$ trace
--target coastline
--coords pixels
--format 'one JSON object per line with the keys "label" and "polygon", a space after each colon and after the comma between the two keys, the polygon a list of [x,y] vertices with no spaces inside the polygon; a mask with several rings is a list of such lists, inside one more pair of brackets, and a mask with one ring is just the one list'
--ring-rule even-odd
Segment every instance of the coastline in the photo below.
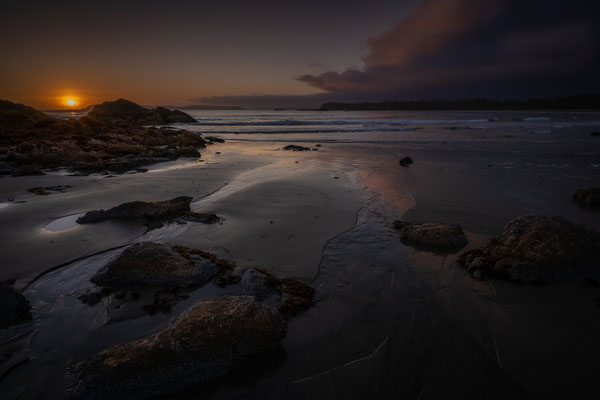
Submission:
{"label": "coastline", "polygon": [[[445,148],[444,143],[325,143],[315,152],[286,152],[280,142],[249,142],[230,140],[203,150],[201,163],[185,159],[151,167],[148,172],[104,178],[100,175],[77,177],[54,174],[38,177],[2,178],[1,197],[14,197],[15,203],[0,210],[0,221],[13,230],[4,230],[0,238],[11,267],[2,269],[3,279],[16,278],[19,289],[41,272],[75,258],[83,258],[39,278],[24,291],[32,300],[36,334],[31,349],[33,359],[13,369],[0,384],[0,388],[15,397],[34,398],[50,386],[58,399],[64,391],[66,366],[111,345],[146,336],[166,325],[194,301],[229,293],[209,284],[191,293],[167,314],[143,315],[132,305],[116,312],[109,303],[91,307],[77,303],[77,294],[91,286],[88,280],[116,252],[88,255],[143,238],[206,249],[235,262],[240,270],[260,266],[280,276],[300,278],[315,286],[317,306],[289,321],[289,333],[282,343],[286,356],[248,378],[252,389],[235,381],[254,366],[241,366],[236,376],[219,380],[207,398],[231,398],[256,395],[276,398],[281,395],[304,398],[326,393],[359,399],[370,395],[433,398],[448,395],[495,397],[550,397],[584,393],[593,383],[594,337],[598,335],[596,289],[581,286],[582,282],[553,283],[540,287],[495,281],[476,282],[455,264],[456,255],[442,256],[420,252],[401,244],[391,222],[398,217],[413,222],[446,222],[462,224],[470,243],[467,249],[485,244],[511,218],[530,213],[559,214],[599,229],[598,214],[578,207],[569,197],[575,189],[600,184],[590,165],[597,154],[582,155],[582,142],[516,142],[508,138],[489,143],[460,144]],[[61,217],[134,200],[164,200],[182,195],[193,196],[192,211],[212,211],[225,218],[221,225],[187,224],[148,232],[139,222],[108,221],[55,233],[42,232],[44,226]],[[39,197],[27,191],[32,186],[71,185],[65,192]],[[207,388],[194,387],[171,398],[193,398]],[[408,155],[416,162],[406,169],[397,160]],[[70,329],[73,343],[64,343],[60,335]],[[31,378],[34,383],[27,391],[21,384]],[[579,378],[561,381],[566,374],[574,374]],[[548,376],[555,384],[547,385]]]}

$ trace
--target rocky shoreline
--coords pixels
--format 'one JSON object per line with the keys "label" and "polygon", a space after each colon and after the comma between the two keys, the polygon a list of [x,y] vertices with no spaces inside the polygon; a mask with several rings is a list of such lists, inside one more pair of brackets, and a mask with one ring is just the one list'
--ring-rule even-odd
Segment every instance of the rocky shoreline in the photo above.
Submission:
{"label": "rocky shoreline", "polygon": [[95,106],[87,115],[78,119],[60,120],[30,107],[0,99],[0,174],[18,176],[42,174],[41,169],[65,167],[72,172],[83,174],[104,172],[121,173],[131,171],[144,172],[143,167],[160,162],[175,160],[180,157],[191,157],[200,158],[200,150],[205,148],[209,142],[197,134],[181,129],[176,129],[166,126],[157,127],[152,125],[163,125],[175,122],[197,122],[191,116],[179,111],[172,111],[161,107],[151,110],[146,109],[130,101],[120,99]]}

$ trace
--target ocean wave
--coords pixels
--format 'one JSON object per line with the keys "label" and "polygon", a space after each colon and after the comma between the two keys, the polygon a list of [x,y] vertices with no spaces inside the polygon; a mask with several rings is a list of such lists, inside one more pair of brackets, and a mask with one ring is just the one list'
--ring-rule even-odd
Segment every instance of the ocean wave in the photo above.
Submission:
{"label": "ocean wave", "polygon": [[392,132],[415,131],[423,128],[418,127],[413,127],[409,128],[374,128],[368,129],[364,128],[348,129],[287,129],[289,130],[272,129],[264,130],[266,129],[244,130],[202,130],[198,133],[207,134],[279,134],[302,133],[345,133],[368,132]]}
{"label": "ocean wave", "polygon": [[265,121],[237,122],[238,121],[222,122],[216,122],[213,120],[200,120],[196,123],[189,124],[191,125],[206,126],[229,126],[234,127],[238,126],[242,127],[247,126],[301,126],[346,125],[412,125],[435,124],[449,124],[488,123],[488,119],[456,120],[400,120],[396,121],[382,120],[299,120],[285,119],[287,120]]}

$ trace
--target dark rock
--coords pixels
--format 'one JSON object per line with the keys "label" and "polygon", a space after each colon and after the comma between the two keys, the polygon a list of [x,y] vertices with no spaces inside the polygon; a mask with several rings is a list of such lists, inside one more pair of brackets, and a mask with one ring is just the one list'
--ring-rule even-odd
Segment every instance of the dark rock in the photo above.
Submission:
{"label": "dark rock", "polygon": [[283,147],[283,150],[292,151],[308,151],[312,150],[310,148],[296,145],[285,145],[287,146]]}
{"label": "dark rock", "polygon": [[178,110],[170,110],[164,107],[158,107],[153,111],[161,116],[165,123],[195,123],[198,121],[186,113]]}
{"label": "dark rock", "polygon": [[102,289],[93,291],[88,291],[78,296],[78,300],[82,303],[92,306],[99,303],[104,298],[108,296],[113,290],[109,287],[103,287]]}
{"label": "dark rock", "polygon": [[460,255],[458,262],[474,275],[478,270],[481,278],[498,278],[516,281],[544,281],[592,278],[600,274],[600,233],[588,227],[571,222],[561,217],[543,216],[526,216],[514,219],[505,226],[498,237],[494,239],[485,247],[468,251]]}
{"label": "dark rock", "polygon": [[7,164],[3,162],[0,162],[0,175],[11,175],[14,173],[14,169]]}
{"label": "dark rock", "polygon": [[187,259],[168,245],[150,242],[141,242],[133,244],[108,263],[104,271],[92,276],[91,281],[98,284],[117,283],[130,283],[157,286],[178,286],[183,287],[202,284],[212,279],[219,271],[219,266],[210,260],[201,256],[193,255]]}
{"label": "dark rock", "polygon": [[32,318],[30,310],[30,305],[27,299],[18,291],[5,283],[0,283],[0,328],[4,328],[19,323],[31,320]]}
{"label": "dark rock", "polygon": [[589,135],[593,136],[600,136],[600,132],[594,132]]}
{"label": "dark rock", "polygon": [[190,212],[178,219],[185,221],[201,223],[207,224],[211,224],[216,223],[221,221],[221,218],[217,215],[213,213],[204,213]]}
{"label": "dark rock", "polygon": [[46,175],[45,173],[37,169],[30,169],[26,168],[26,169],[16,169],[12,175],[14,177],[33,176],[37,176]]}
{"label": "dark rock", "polygon": [[276,348],[287,333],[287,324],[279,312],[248,297],[225,296],[215,300],[198,301],[180,316],[174,324],[151,336],[109,348],[76,366],[71,397],[75,399],[141,399],[158,397],[177,392],[197,384],[211,381],[226,374],[253,354],[262,353]]}
{"label": "dark rock", "polygon": [[442,253],[452,253],[456,252],[465,246],[468,242],[460,225],[455,224],[435,223],[428,223],[415,225],[401,221],[394,221],[394,227],[400,230],[400,240],[405,244],[420,250]]}
{"label": "dark rock", "polygon": [[106,220],[111,219],[164,219],[173,218],[186,215],[190,212],[190,203],[193,197],[181,196],[170,200],[150,202],[138,201],[125,203],[107,210],[101,210],[89,211],[83,216],[77,219],[77,223],[81,224]]}
{"label": "dark rock", "polygon": [[46,191],[43,187],[36,187],[28,189],[28,192],[34,193],[36,195],[49,195],[50,193]]}
{"label": "dark rock", "polygon": [[88,118],[89,117],[102,122],[106,122],[110,123],[120,121],[126,121],[138,124],[161,124],[165,122],[158,113],[154,113],[150,110],[128,100],[120,98],[120,99],[113,101],[107,101],[101,104],[95,105],[93,109],[88,113]]}
{"label": "dark rock", "polygon": [[211,142],[218,143],[224,143],[225,141],[224,139],[217,137],[213,136],[209,136],[205,139]]}
{"label": "dark rock", "polygon": [[170,110],[164,107],[158,107],[155,109],[147,109],[133,102],[121,98],[115,101],[108,101],[98,105],[94,106],[92,110],[88,113],[87,117],[97,121],[108,123],[112,123],[124,121],[136,124],[146,125],[155,124],[178,123],[193,123],[197,122],[193,117],[183,112],[176,110]]}
{"label": "dark rock", "polygon": [[582,189],[577,191],[573,196],[574,201],[578,203],[581,206],[587,208],[600,208],[600,188],[590,188],[586,189]]}
{"label": "dark rock", "polygon": [[[180,129],[166,129],[144,126],[148,124],[165,124],[162,116],[154,110],[149,110],[123,99],[95,106],[91,114],[78,120],[72,119],[67,121],[55,118],[25,106],[5,101],[0,106],[0,150],[7,165],[16,170],[12,171],[8,168],[0,168],[3,173],[13,173],[16,177],[35,174],[40,175],[39,168],[69,167],[70,170],[85,173],[94,173],[108,171],[115,173],[122,173],[155,163],[177,159],[180,155],[189,156],[198,156],[189,149],[177,150],[183,147],[205,148],[206,142],[200,135]],[[168,112],[180,122],[183,117],[178,112]]]}
{"label": "dark rock", "polygon": [[400,165],[404,167],[408,167],[411,164],[413,164],[413,160],[409,157],[403,157],[399,162]]}
{"label": "dark rock", "polygon": [[313,299],[315,291],[313,287],[303,282],[294,279],[286,278],[279,278],[264,270],[256,268],[247,270],[243,275],[241,281],[244,294],[253,296],[256,300],[265,302],[278,308],[280,312],[290,315],[296,315],[306,310],[314,305]]}
{"label": "dark rock", "polygon": [[185,146],[177,149],[176,154],[181,157],[191,157],[196,158],[200,157],[200,153],[199,153],[198,149],[192,146]]}
{"label": "dark rock", "polygon": [[59,186],[37,187],[36,187],[28,189],[28,191],[37,195],[48,195],[52,193],[50,192],[56,192],[65,193],[67,189],[71,187],[72,186],[66,185],[57,185]]}
{"label": "dark rock", "polygon": [[213,282],[219,286],[224,287],[228,285],[237,283],[240,281],[241,277],[233,272],[236,268],[235,263],[218,258],[215,254],[202,250],[179,245],[175,245],[171,248],[187,259],[192,260],[199,257],[209,260],[216,264],[218,266],[219,270],[214,279]]}

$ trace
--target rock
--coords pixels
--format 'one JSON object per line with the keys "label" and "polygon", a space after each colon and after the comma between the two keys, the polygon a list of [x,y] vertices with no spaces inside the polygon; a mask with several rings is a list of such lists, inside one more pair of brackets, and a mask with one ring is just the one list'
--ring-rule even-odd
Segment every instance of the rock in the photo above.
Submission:
{"label": "rock", "polygon": [[30,310],[30,305],[27,299],[22,294],[12,287],[4,283],[0,283],[0,328],[5,328],[15,324],[31,320],[32,318]]}
{"label": "rock", "polygon": [[7,164],[3,162],[0,162],[0,175],[11,175],[14,173],[14,169]]}
{"label": "rock", "polygon": [[241,283],[244,294],[252,296],[258,301],[262,301],[272,296],[276,296],[281,297],[281,294],[278,289],[277,281],[273,279],[264,273],[255,269],[247,269],[242,276]]}
{"label": "rock", "polygon": [[586,189],[582,189],[577,191],[573,196],[574,201],[578,203],[581,206],[587,208],[600,208],[600,188],[590,188]]}
{"label": "rock", "polygon": [[287,324],[279,312],[246,296],[226,296],[215,300],[198,301],[180,316],[174,324],[151,336],[106,349],[76,366],[71,397],[75,399],[141,399],[158,397],[177,392],[197,384],[211,381],[226,374],[254,354],[265,352],[276,348],[287,333]]}
{"label": "rock", "polygon": [[6,125],[11,126],[15,125],[32,124],[51,118],[45,114],[31,107],[16,103],[11,102],[7,100],[0,100],[0,125]]}
{"label": "rock", "polygon": [[256,300],[265,302],[270,305],[277,307],[280,312],[290,315],[296,315],[306,310],[314,305],[313,299],[315,291],[312,287],[305,283],[294,279],[286,278],[278,278],[264,270],[256,268],[247,270],[243,275],[241,281],[244,294],[253,296]]}
{"label": "rock", "polygon": [[283,150],[292,151],[308,151],[312,150],[310,148],[296,145],[285,145],[287,146],[283,147]]}
{"label": "rock", "polygon": [[213,213],[204,213],[190,212],[185,215],[179,219],[184,221],[202,223],[207,224],[211,224],[216,223],[221,221],[221,218],[217,215]]}
{"label": "rock", "polygon": [[158,107],[153,111],[161,116],[165,123],[195,123],[198,121],[186,113],[178,110],[170,110],[164,107]]}
{"label": "rock", "polygon": [[459,258],[459,263],[470,271],[481,271],[482,277],[506,279],[517,281],[537,281],[568,280],[590,278],[600,274],[600,233],[588,227],[571,222],[561,217],[545,216],[527,216],[514,219],[505,226],[498,237],[491,240],[487,246],[465,252]]}
{"label": "rock", "polygon": [[114,123],[124,121],[136,124],[145,125],[156,124],[179,123],[193,123],[197,122],[193,117],[183,112],[176,110],[170,110],[164,107],[158,107],[154,109],[148,109],[128,100],[120,98],[114,101],[107,101],[101,104],[94,106],[92,110],[88,113],[87,117],[93,120],[108,123]]}
{"label": "rock", "polygon": [[87,116],[94,119],[102,122],[113,123],[119,121],[125,121],[137,124],[161,124],[165,122],[160,116],[160,115],[133,102],[125,99],[120,98],[120,99],[113,101],[107,101],[97,105],[89,112]]}
{"label": "rock", "polygon": [[91,277],[91,281],[97,284],[126,283],[140,284],[156,286],[176,286],[183,287],[202,284],[212,279],[219,271],[219,267],[212,261],[201,256],[194,255],[188,258],[183,256],[168,245],[150,242],[142,242],[133,244],[108,263],[104,271]]}
{"label": "rock", "polygon": [[33,193],[36,195],[47,195],[51,194],[42,187],[36,187],[28,189],[28,192]]}
{"label": "rock", "polygon": [[[109,171],[119,173],[137,169],[146,165],[176,159],[180,156],[198,156],[189,146],[197,150],[205,147],[206,142],[200,135],[180,129],[166,129],[144,126],[148,124],[162,124],[166,123],[156,110],[149,110],[129,101],[121,99],[114,102],[106,102],[93,108],[90,114],[79,119],[60,120],[25,106],[5,101],[0,104],[0,150],[9,168],[0,168],[1,173],[13,173],[16,177],[35,174],[41,175],[39,168],[69,167],[71,171],[90,173]],[[189,121],[178,112],[167,110],[170,116],[166,120]]]}
{"label": "rock", "polygon": [[37,176],[46,175],[45,173],[37,169],[26,168],[22,169],[16,169],[12,175],[14,177],[33,176]]}
{"label": "rock", "polygon": [[593,136],[600,136],[600,132],[594,132],[589,135]]}
{"label": "rock", "polygon": [[190,212],[190,203],[193,197],[181,196],[170,200],[150,202],[138,201],[125,203],[107,210],[101,210],[89,211],[84,216],[77,218],[77,223],[81,224],[106,220],[111,219],[140,219],[155,220],[173,218],[186,215]]}
{"label": "rock", "polygon": [[224,143],[225,141],[224,139],[217,137],[213,136],[209,136],[205,138],[210,142],[217,143]]}
{"label": "rock", "polygon": [[420,250],[442,253],[452,253],[456,252],[465,246],[468,242],[460,225],[455,224],[435,223],[428,223],[415,225],[401,221],[394,221],[394,227],[400,230],[400,240],[405,244],[416,248]]}
{"label": "rock", "polygon": [[113,290],[109,287],[103,287],[102,289],[93,291],[88,291],[84,293],[77,297],[77,298],[81,303],[86,304],[92,306],[99,303],[104,298],[108,296]]}
{"label": "rock", "polygon": [[403,157],[399,162],[400,165],[404,167],[408,167],[411,164],[413,164],[413,160],[409,157]]}
{"label": "rock", "polygon": [[177,149],[176,154],[180,157],[185,157],[196,158],[200,157],[200,153],[199,153],[198,149],[192,146],[185,146]]}

